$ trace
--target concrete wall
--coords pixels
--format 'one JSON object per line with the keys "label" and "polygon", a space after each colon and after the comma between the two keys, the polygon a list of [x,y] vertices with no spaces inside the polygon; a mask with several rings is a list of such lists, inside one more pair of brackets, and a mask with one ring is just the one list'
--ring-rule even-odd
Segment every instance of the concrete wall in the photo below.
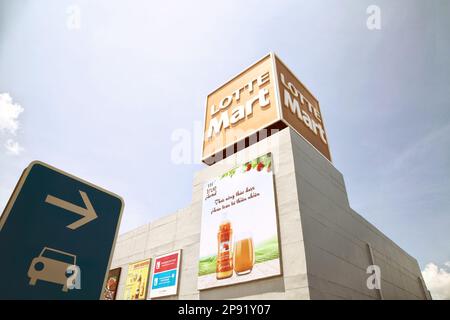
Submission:
{"label": "concrete wall", "polygon": [[[291,133],[291,137],[295,162],[295,169],[300,207],[300,213],[303,229],[307,261],[308,279],[311,299],[380,299],[379,292],[367,289],[366,280],[369,275],[365,272],[368,266],[374,264],[380,266],[382,278],[381,287],[383,299],[425,299],[429,297],[426,288],[422,287],[420,269],[416,260],[409,255],[353,210],[349,206],[346,190],[342,174],[327,161],[308,143],[295,133]],[[373,254],[373,261],[370,253],[369,244]]]}
{"label": "concrete wall", "polygon": [[180,267],[179,290],[178,299],[198,299],[198,293],[196,285],[197,266],[198,246],[200,238],[200,215],[194,214],[190,206],[172,214],[119,236],[114,253],[112,264],[112,268],[122,267],[122,271],[117,296],[118,300],[123,298],[128,264],[141,260],[154,257],[175,250],[182,249],[182,254]]}
{"label": "concrete wall", "polygon": [[[111,267],[123,267],[117,298],[123,298],[127,264],[182,248],[181,269],[178,295],[169,299],[380,299],[380,292],[368,289],[366,285],[366,267],[372,264],[372,257],[381,268],[382,282],[382,294],[385,299],[426,299],[419,267],[416,261],[350,208],[342,175],[307,142],[288,127],[278,133],[239,152],[216,164],[199,171],[194,178],[192,201],[191,205],[168,216],[119,236]],[[272,152],[275,189],[281,251],[282,275],[239,285],[197,291],[197,279],[203,183],[221,174],[232,168],[268,152]]]}

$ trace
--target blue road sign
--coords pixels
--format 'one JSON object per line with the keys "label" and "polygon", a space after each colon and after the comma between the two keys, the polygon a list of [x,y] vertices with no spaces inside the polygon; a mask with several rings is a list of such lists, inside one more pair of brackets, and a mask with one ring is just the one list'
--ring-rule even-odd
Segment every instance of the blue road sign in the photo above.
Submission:
{"label": "blue road sign", "polygon": [[34,161],[25,169],[0,219],[0,299],[100,299],[109,268],[123,208],[123,200],[119,196],[39,161]]}

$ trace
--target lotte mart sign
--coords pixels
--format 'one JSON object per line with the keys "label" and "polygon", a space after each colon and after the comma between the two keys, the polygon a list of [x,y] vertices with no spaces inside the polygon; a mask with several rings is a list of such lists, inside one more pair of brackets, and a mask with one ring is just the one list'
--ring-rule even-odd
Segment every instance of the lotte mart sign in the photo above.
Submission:
{"label": "lotte mart sign", "polygon": [[221,159],[225,150],[237,144],[245,145],[245,139],[250,137],[264,129],[273,128],[281,128],[289,126],[304,138],[312,145],[326,158],[331,162],[331,157],[325,128],[318,100],[311,93],[280,60],[275,54],[270,53],[207,96],[206,106],[202,159],[205,163],[210,164],[214,163],[216,159]]}

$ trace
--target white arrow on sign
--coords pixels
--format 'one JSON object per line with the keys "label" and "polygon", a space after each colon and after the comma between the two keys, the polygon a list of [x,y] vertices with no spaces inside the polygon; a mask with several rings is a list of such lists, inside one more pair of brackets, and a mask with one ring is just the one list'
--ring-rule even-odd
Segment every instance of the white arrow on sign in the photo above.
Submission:
{"label": "white arrow on sign", "polygon": [[57,198],[51,195],[47,195],[45,202],[75,213],[84,217],[71,224],[66,227],[73,230],[74,230],[96,219],[97,215],[86,193],[80,190],[80,194],[86,207],[86,208],[81,207],[73,204],[64,200]]}

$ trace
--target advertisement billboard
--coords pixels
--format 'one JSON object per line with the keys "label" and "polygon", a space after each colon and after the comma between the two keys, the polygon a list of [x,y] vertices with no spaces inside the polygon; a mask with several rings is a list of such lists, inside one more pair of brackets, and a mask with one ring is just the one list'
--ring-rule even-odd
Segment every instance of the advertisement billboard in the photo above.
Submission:
{"label": "advertisement billboard", "polygon": [[199,259],[198,286],[199,290],[251,281],[281,274],[279,244],[272,166],[272,157],[269,153],[243,164],[204,184],[203,193],[201,232]]}
{"label": "advertisement billboard", "polygon": [[312,94],[282,62],[275,54],[270,53],[208,95],[206,101],[202,153],[202,161],[208,164],[212,164],[234,152],[269,135],[271,129],[280,129],[289,126],[319,151],[326,158],[331,161],[328,141],[318,100]]}
{"label": "advertisement billboard", "polygon": [[109,271],[108,275],[103,294],[103,299],[106,300],[115,300],[120,279],[121,270],[120,266],[119,268],[116,268]]}
{"label": "advertisement billboard", "polygon": [[151,283],[150,298],[155,298],[167,296],[176,295],[177,291],[179,274],[179,270],[181,255],[181,249],[173,252],[163,255],[156,257],[154,261]]}
{"label": "advertisement billboard", "polygon": [[134,263],[128,265],[128,269],[125,287],[124,300],[145,300],[147,295],[147,291],[149,272],[150,271],[151,259],[147,259]]}

